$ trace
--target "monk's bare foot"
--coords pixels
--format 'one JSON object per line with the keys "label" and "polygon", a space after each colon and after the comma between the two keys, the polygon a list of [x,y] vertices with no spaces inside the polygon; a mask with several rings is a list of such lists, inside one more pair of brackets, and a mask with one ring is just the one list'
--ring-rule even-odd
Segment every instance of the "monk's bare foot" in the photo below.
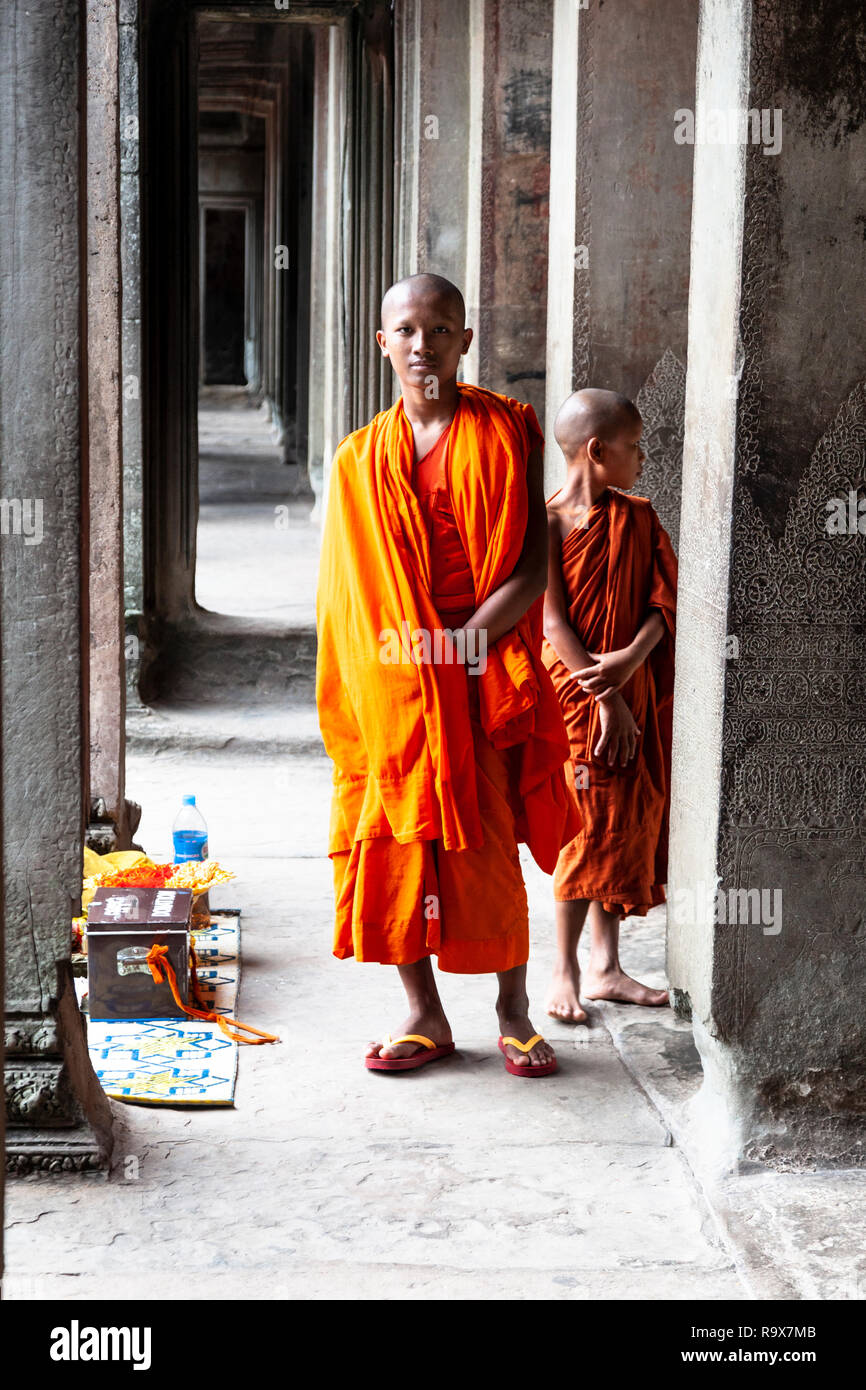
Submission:
{"label": "monk's bare foot", "polygon": [[583,1024],[588,1023],[588,1017],[580,1002],[580,972],[576,962],[558,963],[554,970],[546,1010],[548,1015],[566,1023]]}
{"label": "monk's bare foot", "polygon": [[[536,1031],[526,1012],[515,1013],[511,1016],[497,1008],[500,1032],[503,1037],[512,1036],[524,1044],[535,1035]],[[523,1053],[510,1044],[506,1044],[505,1053],[509,1060],[523,1066],[537,1066],[552,1062],[555,1058],[554,1049],[545,1041],[536,1044],[529,1053]]]}
{"label": "monk's bare foot", "polygon": [[581,992],[584,998],[592,1000],[607,1000],[615,1002],[629,1003],[647,1007],[661,1007],[669,1004],[669,995],[666,990],[653,989],[632,978],[620,969],[602,972],[592,971],[591,964],[584,972]]}
{"label": "monk's bare foot", "polygon": [[[439,1009],[410,1016],[396,1029],[391,1032],[390,1036],[397,1037],[413,1034],[424,1036],[437,1046],[442,1046],[453,1041],[450,1026],[444,1012]],[[426,1050],[422,1044],[410,1043],[397,1045],[384,1043],[380,1041],[370,1041],[365,1051],[365,1057],[377,1056],[383,1058],[408,1058]]]}

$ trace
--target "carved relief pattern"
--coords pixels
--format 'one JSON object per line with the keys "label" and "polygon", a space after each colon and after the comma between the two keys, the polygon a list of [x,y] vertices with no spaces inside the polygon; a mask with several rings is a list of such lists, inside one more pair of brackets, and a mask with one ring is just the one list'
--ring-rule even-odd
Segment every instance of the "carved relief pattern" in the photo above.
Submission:
{"label": "carved relief pattern", "polygon": [[[782,538],[775,540],[747,488],[740,486],[735,507],[730,628],[740,641],[739,656],[727,664],[720,871],[730,884],[754,883],[775,862],[775,882],[796,881],[809,861],[807,882],[818,882],[818,903],[805,910],[800,928],[807,934],[826,916],[826,931],[846,921],[854,933],[866,917],[866,870],[864,866],[863,810],[866,799],[866,634],[861,618],[866,609],[866,539],[860,533],[832,535],[826,531],[828,499],[846,498],[866,482],[866,381],[856,387],[817,446],[789,512]],[[747,966],[747,931],[738,931],[734,1026],[739,1030],[749,1015],[750,971]]]}
{"label": "carved relief pattern", "polygon": [[7,1124],[10,1128],[19,1127],[72,1127],[78,1122],[79,1114],[62,1066],[58,1064],[54,1066],[30,1067],[8,1066],[5,1071],[5,1091]]}
{"label": "carved relief pattern", "polygon": [[44,1150],[7,1154],[5,1166],[6,1173],[10,1176],[25,1176],[36,1173],[57,1173],[64,1172],[87,1173],[96,1173],[104,1168],[104,1163],[98,1151],[69,1153],[64,1151]]}
{"label": "carved relief pattern", "polygon": [[866,383],[860,383],[841,407],[830,430],[820,440],[792,504],[781,540],[774,539],[747,489],[740,489],[734,520],[735,567],[731,596],[731,631],[740,635],[740,657],[730,662],[727,676],[725,745],[730,758],[723,777],[730,824],[838,827],[862,823],[866,773],[866,644],[861,621],[866,599],[866,544],[862,535],[829,535],[826,529],[828,499],[846,498],[866,481]]}
{"label": "carved relief pattern", "polygon": [[647,456],[639,482],[631,491],[632,495],[647,497],[652,503],[671,539],[674,549],[678,551],[682,479],[686,373],[685,365],[667,348],[637,395],[636,403],[644,422],[642,441]]}
{"label": "carved relief pattern", "polygon": [[[828,536],[826,503],[863,479],[866,468],[866,398],[862,384],[853,391],[815,449],[788,514],[783,535],[774,538],[746,482],[761,471],[761,422],[765,415],[763,369],[765,333],[775,331],[765,320],[765,306],[781,254],[780,184],[783,161],[765,157],[759,146],[747,146],[741,293],[739,319],[736,466],[728,631],[740,640],[739,656],[727,661],[726,676],[719,867],[723,882],[740,885],[759,882],[818,883],[818,899],[829,913],[857,916],[864,898],[863,869],[855,889],[851,864],[863,863],[862,809],[866,778],[866,702],[863,697],[866,644],[860,619],[866,598],[866,557],[863,536]],[[733,985],[715,1013],[718,1031],[741,1036],[752,1017],[753,991],[760,988],[752,956],[769,939],[741,927],[719,935],[716,970]],[[774,108],[781,83],[782,35],[778,9],[770,0],[753,0],[749,106]],[[824,912],[812,907],[792,937],[806,946]],[[801,905],[794,903],[783,938],[791,949],[791,921]],[[796,1045],[804,1047],[809,1039],[793,1029]]]}
{"label": "carved relief pattern", "polygon": [[49,1016],[44,1017],[34,1016],[24,1018],[20,1017],[14,1018],[7,1017],[5,1025],[5,1055],[59,1054],[62,1049],[55,1018]]}

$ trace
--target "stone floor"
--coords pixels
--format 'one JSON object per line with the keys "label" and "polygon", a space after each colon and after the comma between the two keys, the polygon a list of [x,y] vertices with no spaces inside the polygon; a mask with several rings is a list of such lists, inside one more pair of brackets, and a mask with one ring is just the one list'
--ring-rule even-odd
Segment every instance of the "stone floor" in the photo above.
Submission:
{"label": "stone floor", "polygon": [[[241,1050],[236,1109],[184,1111],[115,1106],[119,1138],[109,1180],[16,1182],[9,1191],[6,1297],[172,1297],[473,1297],[694,1299],[743,1298],[746,1291],[684,1159],[658,1113],[629,1073],[597,1011],[592,1029],[573,1031],[535,1014],[556,1042],[562,1071],[536,1084],[508,1077],[497,1052],[492,979],[444,977],[443,986],[460,1049],[453,1059],[411,1076],[369,1074],[360,1062],[364,1040],[401,1019],[396,980],[389,969],[337,961],[329,954],[332,904],[329,860],[321,853],[326,839],[330,765],[323,756],[184,751],[176,747],[131,755],[128,788],[146,807],[139,838],[154,855],[168,850],[170,825],[182,792],[195,791],[208,822],[213,853],[239,874],[217,901],[243,907],[243,972],[239,1016],[282,1035],[281,1046]],[[535,925],[531,992],[541,1001],[549,957],[551,912],[548,880],[528,864]]]}
{"label": "stone floor", "polygon": [[199,412],[199,523],[197,532],[196,600],[204,609],[224,614],[281,621],[288,624],[315,623],[315,592],[319,542],[318,528],[308,523],[314,500],[311,495],[292,496],[296,470],[283,462],[266,415],[252,406],[243,388],[203,388]]}
{"label": "stone floor", "polygon": [[[281,1034],[280,1046],[241,1051],[235,1110],[159,1110],[115,1104],[118,1143],[109,1179],[16,1180],[9,1188],[6,1299],[160,1296],[371,1299],[378,1298],[516,1298],[690,1300],[863,1297],[863,1175],[751,1173],[708,1191],[672,1132],[701,1079],[689,1029],[669,1013],[595,1005],[590,1029],[572,1030],[542,1015],[553,931],[549,880],[525,860],[534,927],[530,979],[536,1022],[556,1043],[562,1070],[538,1084],[508,1077],[497,1054],[491,979],[445,976],[442,982],[460,1051],[451,1060],[410,1076],[374,1076],[361,1066],[362,1043],[401,1018],[397,983],[388,969],[337,961],[330,955],[331,885],[326,840],[330,764],[292,744],[284,718],[261,755],[251,742],[210,751],[191,749],[176,716],[172,732],[149,750],[142,741],[130,758],[129,787],[146,808],[139,836],[155,856],[168,850],[170,825],[182,792],[195,790],[207,818],[214,854],[239,874],[216,901],[244,909],[240,1017]],[[662,979],[662,923],[648,918],[627,931],[624,960],[651,982]]]}

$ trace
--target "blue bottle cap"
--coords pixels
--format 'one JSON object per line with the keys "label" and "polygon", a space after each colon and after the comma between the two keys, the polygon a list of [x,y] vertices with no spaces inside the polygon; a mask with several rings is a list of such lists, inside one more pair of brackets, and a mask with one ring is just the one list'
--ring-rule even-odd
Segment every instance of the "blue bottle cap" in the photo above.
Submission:
{"label": "blue bottle cap", "polygon": [[184,795],[182,799],[182,804],[187,805],[196,805],[196,800],[195,795]]}

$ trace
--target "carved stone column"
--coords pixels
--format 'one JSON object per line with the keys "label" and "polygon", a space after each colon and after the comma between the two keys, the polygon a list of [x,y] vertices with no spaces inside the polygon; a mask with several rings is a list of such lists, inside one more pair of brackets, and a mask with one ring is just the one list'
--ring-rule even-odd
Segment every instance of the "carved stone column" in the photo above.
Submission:
{"label": "carved stone column", "polygon": [[724,1165],[751,1158],[784,1165],[862,1164],[866,1155],[866,955],[863,803],[866,790],[866,538],[866,343],[862,210],[866,204],[866,14],[822,0],[806,8],[763,0],[705,0],[701,10],[682,522],[669,910],[669,976],[691,1010],[706,1077],[695,1115],[696,1131]]}
{"label": "carved stone column", "polygon": [[7,1164],[14,1170],[94,1167],[104,1160],[110,1137],[110,1110],[90,1065],[70,969],[70,920],[79,905],[82,837],[82,714],[81,553],[80,404],[81,260],[79,234],[79,4],[73,0],[47,5],[11,0],[0,8],[0,104],[6,137],[0,144],[0,199],[4,208],[0,255],[0,494],[3,506],[0,552],[0,750],[2,754],[2,869],[5,886]]}
{"label": "carved stone column", "polygon": [[138,686],[144,637],[143,476],[141,328],[141,233],[139,85],[139,29],[138,0],[118,0],[118,96],[120,127],[120,171],[119,175],[122,339],[121,346],[122,408],[123,570],[126,635],[124,651],[127,705],[140,706]]}
{"label": "carved stone column", "polygon": [[124,596],[122,422],[122,337],[119,150],[119,43],[118,0],[86,0],[86,141],[87,433],[89,513],[89,633],[88,730],[89,742],[88,843],[101,853],[128,847],[138,819],[135,808],[131,825],[125,795],[125,728],[126,696]]}

